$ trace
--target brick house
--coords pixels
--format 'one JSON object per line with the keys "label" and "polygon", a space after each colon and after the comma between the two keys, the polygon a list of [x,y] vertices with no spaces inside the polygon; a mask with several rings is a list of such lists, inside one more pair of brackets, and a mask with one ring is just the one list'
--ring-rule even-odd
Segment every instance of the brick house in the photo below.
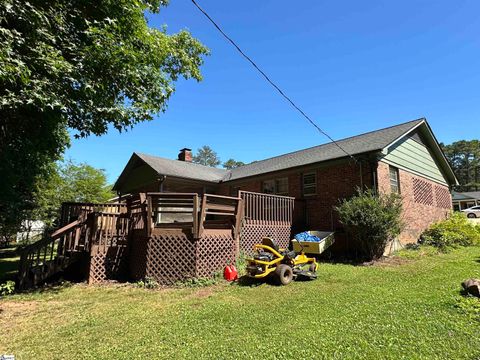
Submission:
{"label": "brick house", "polygon": [[[352,196],[358,187],[374,188],[381,192],[397,192],[401,194],[404,204],[404,219],[406,226],[399,238],[400,243],[415,242],[422,231],[432,223],[445,218],[452,209],[450,186],[457,184],[457,180],[436,139],[426,119],[422,118],[390,127],[336,141],[340,146],[355,157],[356,161],[349,158],[336,144],[329,143],[259,161],[229,170],[208,167],[192,163],[191,150],[186,148],[181,150],[177,161],[138,153],[133,154],[113,187],[120,195],[144,191],[186,192],[209,193],[224,195],[234,195],[240,190],[291,196],[295,198],[293,232],[309,229],[334,230],[341,235],[342,231],[334,207],[342,199]],[[348,240],[338,242],[340,247],[348,245]]]}

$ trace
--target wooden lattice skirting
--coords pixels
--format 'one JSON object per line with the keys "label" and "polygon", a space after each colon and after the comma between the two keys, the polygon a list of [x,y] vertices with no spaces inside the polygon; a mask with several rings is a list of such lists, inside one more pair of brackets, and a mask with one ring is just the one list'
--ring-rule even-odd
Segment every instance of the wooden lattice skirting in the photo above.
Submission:
{"label": "wooden lattice skirting", "polygon": [[287,248],[290,242],[291,230],[290,224],[269,224],[271,225],[248,223],[248,222],[243,225],[240,241],[240,251],[249,256],[253,251],[253,245],[260,243],[263,237],[272,237],[281,248]]}
{"label": "wooden lattice skirting", "polygon": [[[220,230],[206,230],[200,239],[195,240],[191,233],[182,231],[159,233],[154,234],[150,237],[138,236],[131,239],[129,253],[126,247],[109,247],[106,252],[99,252],[91,256],[89,276],[89,283],[96,283],[111,279],[116,279],[128,277],[133,280],[139,280],[149,277],[155,279],[159,284],[169,285],[192,278],[209,277],[235,261],[236,251],[235,240],[230,230]],[[251,254],[254,244],[259,243],[263,237],[270,236],[274,238],[280,247],[288,247],[290,236],[290,226],[245,224],[242,233],[240,243],[240,251],[246,254]]]}
{"label": "wooden lattice skirting", "polygon": [[88,284],[105,282],[107,280],[116,280],[124,278],[128,267],[127,258],[127,246],[112,246],[100,251],[94,248],[91,253],[89,271]]}

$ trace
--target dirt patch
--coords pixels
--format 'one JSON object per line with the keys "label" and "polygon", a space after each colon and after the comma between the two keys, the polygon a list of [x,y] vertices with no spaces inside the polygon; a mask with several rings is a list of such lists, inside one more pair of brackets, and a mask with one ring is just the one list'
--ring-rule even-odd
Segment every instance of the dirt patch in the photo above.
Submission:
{"label": "dirt patch", "polygon": [[216,292],[216,287],[212,286],[207,286],[202,288],[201,288],[194,292],[191,296],[192,297],[199,299],[203,298],[207,298],[211,296],[212,294]]}
{"label": "dirt patch", "polygon": [[375,262],[371,265],[383,267],[394,266],[398,266],[406,264],[410,262],[411,262],[411,260],[396,256],[393,256],[389,257],[385,257]]}
{"label": "dirt patch", "polygon": [[5,319],[10,319],[23,316],[28,313],[32,312],[38,308],[39,302],[37,301],[6,301],[4,302],[0,302],[0,320]]}

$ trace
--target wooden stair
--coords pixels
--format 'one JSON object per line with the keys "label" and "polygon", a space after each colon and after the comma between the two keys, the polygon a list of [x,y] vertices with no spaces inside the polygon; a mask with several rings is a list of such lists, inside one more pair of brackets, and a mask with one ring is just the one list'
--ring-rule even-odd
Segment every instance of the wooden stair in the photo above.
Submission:
{"label": "wooden stair", "polygon": [[78,219],[62,227],[49,236],[23,248],[20,253],[20,263],[16,285],[19,290],[23,290],[37,285],[47,280],[53,276],[63,271],[83,257],[89,250],[92,233],[92,229],[95,219],[95,213],[82,213]]}

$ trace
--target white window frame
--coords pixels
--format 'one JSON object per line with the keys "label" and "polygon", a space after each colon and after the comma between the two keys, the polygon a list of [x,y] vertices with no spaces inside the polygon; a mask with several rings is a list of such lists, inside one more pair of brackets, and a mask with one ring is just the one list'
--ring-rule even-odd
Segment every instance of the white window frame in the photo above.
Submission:
{"label": "white window frame", "polygon": [[[389,179],[390,187],[391,191],[396,193],[400,194],[401,190],[400,189],[400,182],[399,169],[396,167],[389,165]],[[395,178],[392,178],[392,173],[396,174],[395,175]],[[396,187],[396,190],[393,188]]]}

